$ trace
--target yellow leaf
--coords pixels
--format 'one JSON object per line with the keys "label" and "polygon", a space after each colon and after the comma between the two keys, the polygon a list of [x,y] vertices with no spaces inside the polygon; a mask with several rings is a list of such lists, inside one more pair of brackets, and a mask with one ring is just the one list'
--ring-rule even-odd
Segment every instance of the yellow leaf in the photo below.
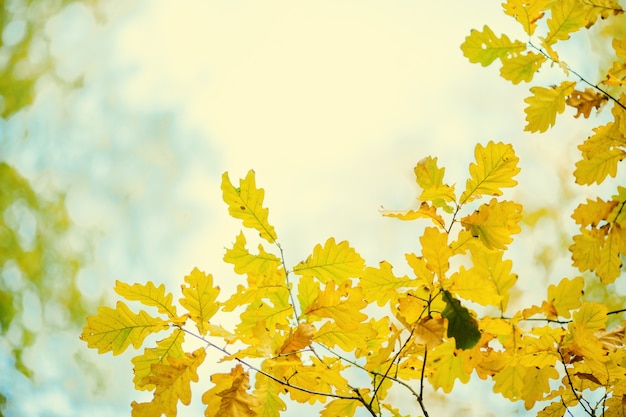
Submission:
{"label": "yellow leaf", "polygon": [[427,266],[426,262],[423,257],[418,257],[414,254],[405,254],[405,258],[407,261],[408,265],[412,268],[415,275],[420,281],[430,289],[434,288],[433,287],[433,281],[434,277],[433,273]]}
{"label": "yellow leaf", "polygon": [[169,364],[152,364],[152,374],[145,377],[141,384],[156,386],[153,398],[150,403],[137,403],[133,401],[132,405],[132,417],[149,417],[164,414],[168,417],[175,417],[177,414],[177,405],[178,401],[186,405],[190,404],[191,396],[190,381],[198,382],[197,368],[203,361],[206,355],[204,348],[199,348],[191,354],[186,353],[184,358],[180,358],[168,357]]}
{"label": "yellow leaf", "polygon": [[443,317],[432,317],[428,316],[419,320],[413,327],[413,335],[415,339],[415,343],[426,345],[429,348],[433,348],[443,343],[443,338],[445,334],[445,321]]}
{"label": "yellow leaf", "polygon": [[483,66],[489,66],[494,60],[503,58],[523,51],[527,48],[524,43],[516,40],[513,43],[505,34],[498,38],[489,27],[485,25],[482,32],[472,29],[469,36],[465,40],[461,47],[464,54],[472,63],[479,63]]}
{"label": "yellow leaf", "polygon": [[524,388],[524,378],[529,368],[521,365],[516,365],[512,366],[507,366],[493,376],[494,383],[493,391],[497,393],[501,393],[504,397],[512,401],[516,401],[522,398],[522,392]]}
{"label": "yellow leaf", "polygon": [[211,274],[206,274],[196,268],[194,268],[190,274],[186,276],[184,280],[187,285],[181,285],[183,297],[179,300],[182,306],[189,311],[191,319],[195,322],[200,334],[206,335],[208,328],[208,320],[219,310],[219,304],[215,301],[219,293],[219,287],[213,287],[213,279]]}
{"label": "yellow leaf", "polygon": [[224,201],[229,207],[229,212],[231,216],[242,220],[245,227],[257,229],[261,237],[272,243],[278,239],[273,226],[268,223],[268,208],[263,208],[264,190],[256,187],[254,170],[250,170],[244,179],[240,179],[240,188],[235,188],[230,181],[227,171],[222,176],[222,183],[221,187]]}
{"label": "yellow leaf", "polygon": [[304,349],[311,345],[313,338],[315,328],[313,325],[306,323],[299,323],[299,324],[295,331],[290,331],[289,335],[277,353],[280,355],[290,354]]}
{"label": "yellow leaf", "polygon": [[454,208],[447,204],[456,201],[454,190],[454,186],[450,186],[444,183],[443,179],[445,172],[445,168],[439,168],[437,165],[437,158],[433,158],[429,156],[419,161],[414,169],[417,184],[422,188],[422,192],[418,200],[427,201],[431,201],[436,208],[441,208],[450,214]]}
{"label": "yellow leaf", "polygon": [[586,118],[590,117],[591,110],[595,107],[598,111],[608,98],[606,95],[598,92],[591,88],[586,88],[584,92],[574,90],[570,96],[566,99],[566,104],[577,109],[577,114],[573,117],[578,118],[581,114]]}
{"label": "yellow leaf", "polygon": [[331,237],[326,242],[324,246],[316,245],[311,256],[307,258],[306,262],[301,262],[295,266],[293,272],[299,275],[311,275],[317,278],[320,282],[325,283],[333,281],[339,284],[352,277],[359,277],[363,271],[365,263],[363,259],[354,249],[350,247],[348,241],[343,241],[336,245],[335,239]]}
{"label": "yellow leaf", "polygon": [[472,301],[484,306],[489,305],[493,305],[498,306],[503,298],[499,295],[496,287],[493,281],[489,280],[488,276],[485,276],[481,270],[472,268],[466,271],[462,265],[458,271],[450,277],[451,285],[446,289],[452,293],[464,299]]}
{"label": "yellow leaf", "polygon": [[536,0],[532,1],[522,0],[507,0],[507,2],[503,4],[504,12],[513,17],[522,25],[525,31],[529,36],[533,34],[537,24],[536,22],[544,16],[544,11],[548,9],[549,1],[547,0]]}
{"label": "yellow leaf", "polygon": [[576,183],[583,185],[589,185],[593,183],[601,184],[607,176],[615,177],[617,173],[617,166],[619,162],[626,158],[626,151],[618,148],[614,148],[598,153],[589,158],[586,158],[577,162],[574,174],[576,178]]}
{"label": "yellow leaf", "polygon": [[363,404],[357,400],[339,399],[335,399],[327,404],[321,412],[319,417],[353,417],[355,413],[357,408]]}
{"label": "yellow leaf", "polygon": [[545,55],[529,52],[523,56],[523,54],[502,58],[502,66],[500,70],[500,75],[505,79],[510,81],[514,84],[518,84],[522,81],[526,82],[530,82],[535,74],[546,60]]}
{"label": "yellow leaf", "polygon": [[567,411],[567,407],[563,404],[561,400],[558,400],[548,405],[538,412],[537,417],[563,417]]}
{"label": "yellow leaf", "polygon": [[470,231],[472,235],[479,238],[488,249],[506,249],[506,245],[512,242],[511,235],[521,232],[518,224],[521,219],[521,214],[522,206],[513,202],[507,201],[499,202],[494,198],[487,204],[482,204],[477,211],[472,214],[461,219],[461,223],[466,230]]}
{"label": "yellow leaf", "polygon": [[115,355],[122,353],[132,342],[134,348],[140,347],[145,339],[149,334],[158,332],[169,328],[168,322],[161,319],[152,317],[142,310],[137,314],[133,313],[123,302],[118,301],[115,309],[103,306],[98,308],[98,315],[87,317],[87,321],[80,338],[87,342],[89,348],[97,348],[100,354],[110,351]]}
{"label": "yellow leaf", "polygon": [[320,292],[320,286],[319,282],[315,280],[310,276],[303,276],[299,279],[298,286],[298,295],[297,295],[301,310],[306,310],[315,300],[318,296]]}
{"label": "yellow leaf", "polygon": [[501,312],[505,311],[507,307],[511,289],[517,280],[517,275],[511,273],[512,265],[512,260],[502,260],[503,253],[500,251],[489,251],[479,250],[477,246],[471,249],[472,257],[472,261],[474,265],[473,269],[482,276],[486,277],[494,283],[496,289],[496,293],[501,297],[500,306]]}
{"label": "yellow leaf", "polygon": [[171,320],[177,318],[176,308],[172,304],[172,293],[165,294],[165,287],[163,283],[157,287],[149,280],[145,285],[139,284],[130,285],[120,281],[116,281],[115,291],[129,301],[138,301],[147,306],[153,306],[157,307],[159,313],[168,315]]}
{"label": "yellow leaf", "polygon": [[599,253],[599,262],[595,269],[595,273],[601,280],[603,284],[608,284],[612,283],[620,276],[622,263],[620,255],[620,248],[624,245],[623,238],[618,225],[616,225],[610,229],[608,234]]}
{"label": "yellow leaf", "polygon": [[532,132],[544,132],[556,123],[556,115],[561,113],[565,110],[566,102],[566,97],[573,92],[576,82],[563,81],[560,85],[549,88],[539,87],[532,87],[530,90],[533,95],[524,100],[528,105],[525,109],[527,125],[525,126],[524,130]]}
{"label": "yellow leaf", "polygon": [[523,381],[522,397],[524,401],[525,408],[528,410],[532,408],[536,402],[542,400],[546,393],[550,392],[550,379],[556,379],[560,376],[557,370],[550,366],[544,367],[533,367],[529,368],[524,376]]}
{"label": "yellow leaf", "polygon": [[376,332],[369,323],[362,323],[353,330],[347,331],[334,322],[330,321],[325,323],[319,330],[315,332],[314,340],[319,343],[330,348],[337,346],[345,352],[353,352],[358,349],[367,350],[367,342],[376,337]]}
{"label": "yellow leaf", "polygon": [[413,220],[421,218],[430,218],[436,226],[441,228],[445,228],[445,222],[443,218],[439,215],[437,213],[436,207],[429,205],[426,201],[422,201],[418,210],[411,210],[402,212],[400,211],[393,211],[383,210],[381,215],[388,217],[392,217],[397,218],[401,220]]}
{"label": "yellow leaf", "polygon": [[281,413],[287,409],[285,402],[278,395],[283,393],[283,389],[281,385],[268,377],[258,372],[255,377],[255,389],[253,394],[258,400],[258,405],[253,409],[256,413],[258,417],[279,417]]}
{"label": "yellow leaf", "polygon": [[344,330],[351,331],[358,329],[360,323],[368,317],[360,311],[368,304],[364,301],[362,290],[358,287],[350,288],[350,281],[346,281],[336,289],[334,281],[329,281],[324,289],[313,302],[304,312],[305,314],[332,319]]}
{"label": "yellow leaf", "polygon": [[464,371],[464,359],[463,355],[457,354],[455,348],[453,341],[448,341],[436,347],[428,354],[427,361],[427,366],[426,370],[428,379],[435,390],[442,388],[444,392],[448,393],[452,391],[454,383],[457,379],[462,383],[466,383],[470,380],[470,375]]}
{"label": "yellow leaf", "polygon": [[244,234],[240,233],[237,237],[232,249],[228,249],[224,257],[224,261],[234,265],[234,269],[237,274],[247,274],[249,273],[258,275],[269,274],[274,270],[281,266],[281,260],[273,254],[265,252],[264,248],[260,245],[258,246],[259,254],[255,255],[251,254],[246,247],[246,240]]}
{"label": "yellow leaf", "polygon": [[378,268],[374,268],[370,267],[366,268],[359,282],[366,299],[369,303],[376,302],[381,307],[388,303],[395,304],[397,301],[399,288],[412,287],[417,287],[419,280],[410,279],[406,276],[399,278],[394,275],[392,271],[392,265],[385,261],[381,261]]}
{"label": "yellow leaf", "polygon": [[211,381],[216,385],[202,395],[202,402],[207,405],[205,412],[205,417],[256,417],[259,415],[253,410],[258,409],[260,404],[259,400],[246,391],[250,388],[248,373],[244,371],[242,365],[238,364],[227,374],[215,374],[211,376]]}
{"label": "yellow leaf", "polygon": [[573,237],[574,243],[568,248],[572,254],[573,265],[577,267],[582,272],[589,270],[594,270],[600,262],[600,249],[604,239],[604,230],[598,229],[581,229],[581,234]]}
{"label": "yellow leaf", "polygon": [[237,285],[237,291],[228,300],[223,303],[223,311],[231,311],[246,304],[249,304],[264,299],[268,299],[272,297],[287,298],[289,294],[286,282],[285,271],[281,268],[273,271],[268,275],[260,275],[248,274],[247,285]]}
{"label": "yellow leaf", "polygon": [[449,259],[452,255],[452,251],[447,242],[448,234],[435,228],[427,227],[420,238],[420,242],[422,247],[422,254],[426,262],[426,267],[437,275],[440,280],[444,278],[446,273],[449,268]]}
{"label": "yellow leaf", "polygon": [[170,336],[165,339],[159,341],[156,348],[148,348],[144,349],[144,354],[132,358],[134,376],[133,381],[137,390],[152,390],[156,386],[147,382],[144,378],[148,376],[153,375],[152,370],[152,364],[167,364],[167,358],[171,357],[180,359],[186,356],[182,348],[182,344],[184,337],[184,332],[179,329],[175,329]]}
{"label": "yellow leaf", "polygon": [[606,326],[607,316],[607,308],[605,305],[597,303],[583,303],[579,310],[573,313],[573,324],[577,327],[593,331],[604,330]]}
{"label": "yellow leaf", "polygon": [[543,38],[543,45],[552,45],[561,40],[565,40],[569,39],[571,33],[575,32],[586,26],[588,22],[587,17],[587,11],[583,3],[578,0],[559,0],[550,3],[551,17],[547,20],[548,32],[545,38]]}
{"label": "yellow leaf", "polygon": [[566,278],[561,280],[557,286],[551,284],[548,289],[548,300],[556,309],[558,316],[566,318],[570,318],[570,311],[577,309],[580,305],[580,299],[583,294],[584,280],[582,277],[577,277],[571,280]]}
{"label": "yellow leaf", "polygon": [[496,143],[491,141],[484,147],[478,143],[475,149],[475,163],[470,164],[470,177],[466,183],[466,188],[460,198],[461,205],[471,201],[484,195],[500,196],[503,194],[501,188],[514,187],[518,182],[512,178],[521,171],[517,165],[519,160],[510,144]]}
{"label": "yellow leaf", "polygon": [[272,332],[275,330],[278,325],[287,325],[289,317],[293,314],[293,308],[289,303],[288,296],[281,299],[274,299],[272,304],[262,301],[255,302],[249,305],[245,312],[240,315],[241,321],[236,328],[236,334],[239,339],[246,341],[252,335],[254,329],[258,323],[262,323],[264,328]]}
{"label": "yellow leaf", "polygon": [[606,220],[609,214],[618,204],[615,200],[606,202],[599,198],[594,201],[587,199],[587,203],[581,204],[576,208],[571,216],[576,222],[576,223],[582,227],[590,226],[595,228],[602,220]]}

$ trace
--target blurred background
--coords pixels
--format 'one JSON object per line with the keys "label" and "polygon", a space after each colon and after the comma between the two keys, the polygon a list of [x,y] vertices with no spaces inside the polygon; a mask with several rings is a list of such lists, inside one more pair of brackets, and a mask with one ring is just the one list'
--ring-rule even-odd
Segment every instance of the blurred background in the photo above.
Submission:
{"label": "blurred background", "polygon": [[[419,251],[418,235],[424,224],[382,218],[380,208],[402,210],[414,208],[418,192],[412,172],[416,162],[428,155],[437,156],[449,183],[464,184],[475,145],[491,140],[512,143],[521,161],[520,187],[507,195],[525,204],[528,225],[508,253],[519,276],[516,307],[540,303],[548,284],[579,273],[571,268],[565,237],[575,229],[568,213],[592,191],[569,186],[579,144],[602,119],[594,118],[559,124],[543,136],[525,134],[523,109],[529,86],[514,86],[499,77],[498,69],[469,64],[459,47],[471,29],[488,24],[495,32],[526,39],[517,22],[502,13],[500,1],[430,3],[410,1],[288,1],[42,0],[3,0],[0,9],[0,416],[130,416],[130,401],[148,401],[149,393],[133,391],[131,349],[119,357],[98,355],[78,339],[87,315],[95,314],[98,305],[114,303],[114,281],[165,283],[176,299],[182,278],[195,267],[212,274],[225,293],[243,280],[221,261],[226,247],[231,245],[242,226],[229,217],[219,189],[221,173],[228,170],[233,181],[254,169],[289,266],[307,258],[313,247],[331,237],[349,241],[371,266],[388,259],[398,274],[408,273],[403,253]],[[519,407],[491,394],[491,382],[455,387],[454,404],[440,393],[431,395],[434,409],[461,410],[466,415],[524,414]],[[570,65],[593,80],[599,79],[598,67],[608,46],[580,35],[563,54]],[[209,359],[190,408],[178,408],[181,416],[201,415],[200,393],[208,386]],[[536,81],[546,86],[563,75],[547,68]],[[608,182],[605,198],[616,189]],[[570,109],[559,119],[572,118]],[[284,414],[297,415],[296,407]]]}

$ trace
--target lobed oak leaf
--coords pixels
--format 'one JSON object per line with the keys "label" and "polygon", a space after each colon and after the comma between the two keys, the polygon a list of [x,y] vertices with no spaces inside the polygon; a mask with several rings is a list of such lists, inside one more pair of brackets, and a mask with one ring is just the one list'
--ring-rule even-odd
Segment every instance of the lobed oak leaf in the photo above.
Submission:
{"label": "lobed oak leaf", "polygon": [[239,339],[245,341],[254,336],[254,329],[260,323],[264,329],[274,332],[278,326],[285,325],[288,323],[288,319],[293,313],[293,308],[289,302],[288,292],[283,299],[275,299],[273,303],[262,301],[251,303],[241,315],[241,322],[237,324],[235,333]]}
{"label": "lobed oak leaf", "polygon": [[255,389],[253,393],[254,397],[258,399],[258,405],[252,409],[258,417],[279,417],[281,413],[287,409],[285,402],[278,395],[283,393],[282,386],[270,378],[263,374],[257,373],[255,377]]}
{"label": "lobed oak leaf", "polygon": [[225,262],[233,264],[235,272],[238,274],[268,275],[281,266],[281,260],[274,255],[265,251],[262,245],[258,246],[259,253],[256,255],[251,254],[246,247],[246,240],[242,231],[237,237],[232,249],[227,249],[224,259]]}
{"label": "lobed oak leaf", "polygon": [[321,412],[319,417],[335,417],[339,416],[344,417],[353,417],[358,407],[362,406],[361,402],[356,398],[354,399],[337,399],[333,400],[327,404]]}
{"label": "lobed oak leaf", "polygon": [[557,316],[568,318],[570,317],[570,311],[577,309],[581,304],[580,298],[583,296],[584,279],[581,277],[577,277],[572,280],[565,278],[560,281],[558,285],[550,285],[548,289],[548,300],[556,310]]}
{"label": "lobed oak leaf", "polygon": [[405,258],[408,264],[412,269],[415,275],[422,285],[424,285],[432,290],[433,286],[434,275],[432,271],[427,267],[427,264],[423,257],[419,257],[414,254],[410,253],[411,254],[405,254]]}
{"label": "lobed oak leaf", "polygon": [[571,216],[576,222],[576,223],[582,227],[590,226],[595,228],[601,221],[606,220],[609,214],[618,204],[618,202],[613,200],[606,202],[598,197],[595,201],[588,199],[586,203],[581,204],[576,208]]}
{"label": "lobed oak leaf", "polygon": [[319,295],[320,291],[320,283],[311,276],[305,276],[300,277],[298,284],[298,293],[297,295],[300,306],[300,308],[304,311],[312,304]]}
{"label": "lobed oak leaf", "polygon": [[448,233],[444,232],[432,227],[427,227],[420,238],[420,242],[422,247],[422,255],[426,262],[426,267],[438,276],[440,280],[442,280],[449,268],[449,259],[452,255],[452,250],[447,242],[448,238]]}
{"label": "lobed oak leaf", "polygon": [[137,314],[133,313],[123,302],[118,301],[115,309],[104,306],[98,308],[98,312],[96,316],[87,317],[87,322],[80,337],[88,343],[88,347],[97,349],[100,354],[110,351],[115,355],[122,353],[132,343],[134,348],[140,347],[145,339],[149,334],[158,332],[169,328],[168,322],[161,319],[152,317],[142,310]]}
{"label": "lobed oak leaf", "polygon": [[263,208],[264,190],[256,187],[254,170],[250,170],[247,174],[245,178],[240,180],[240,187],[236,188],[232,185],[227,172],[223,173],[221,188],[224,202],[229,205],[229,212],[232,217],[242,220],[245,227],[252,228],[258,231],[261,237],[272,243],[276,241],[277,237],[274,227],[268,223],[268,208]]}
{"label": "lobed oak leaf", "polygon": [[294,273],[300,275],[311,275],[317,278],[320,282],[325,283],[333,281],[339,284],[352,277],[359,277],[363,270],[365,263],[363,259],[354,249],[350,247],[348,241],[342,241],[338,245],[332,237],[325,242],[324,247],[318,244],[313,250],[313,254],[309,256],[305,262],[301,262],[292,269]]}
{"label": "lobed oak leaf", "polygon": [[421,319],[413,325],[413,335],[415,339],[415,343],[425,345],[429,348],[433,348],[440,345],[443,341],[445,330],[445,322],[443,317],[433,317],[429,316]]}
{"label": "lobed oak leaf", "polygon": [[561,40],[568,40],[571,34],[586,26],[588,22],[588,14],[586,9],[582,3],[577,0],[558,0],[560,1],[550,3],[551,17],[547,20],[548,32],[545,38],[543,38],[543,45],[552,45]]}
{"label": "lobed oak leaf", "polygon": [[155,385],[156,387],[152,401],[149,403],[137,403],[133,401],[132,405],[132,417],[146,417],[164,414],[168,417],[175,417],[177,414],[177,404],[179,401],[187,406],[190,402],[191,396],[190,381],[198,382],[197,368],[203,361],[206,355],[204,348],[199,348],[191,354],[187,352],[183,358],[168,357],[168,364],[160,363],[152,364],[152,374],[145,377],[141,384],[144,385]]}
{"label": "lobed oak leaf", "polygon": [[605,101],[608,101],[608,96],[598,92],[591,88],[586,88],[584,92],[574,90],[570,96],[566,100],[566,104],[577,109],[577,114],[573,117],[577,118],[582,114],[585,118],[589,117],[594,106],[598,111]]}
{"label": "lobed oak leaf", "polygon": [[603,243],[605,236],[605,229],[581,229],[581,234],[573,236],[574,243],[568,248],[572,254],[573,266],[576,266],[582,272],[589,270],[594,270],[600,261],[600,249]]}
{"label": "lobed oak leaf", "polygon": [[522,42],[517,40],[513,42],[505,34],[498,38],[489,27],[485,25],[482,32],[472,29],[469,36],[467,36],[461,47],[464,54],[472,63],[479,63],[483,66],[488,66],[496,59],[505,57],[522,52],[526,49],[526,45]]}
{"label": "lobed oak leaf", "polygon": [[381,261],[378,268],[368,267],[365,270],[359,281],[360,286],[363,290],[364,295],[366,300],[370,303],[376,302],[380,306],[390,303],[395,304],[399,296],[398,289],[408,287],[418,287],[419,280],[410,279],[406,276],[399,278],[394,275],[392,271],[392,265],[386,261]]}
{"label": "lobed oak leaf", "polygon": [[474,265],[473,269],[482,276],[493,282],[495,286],[496,292],[500,297],[499,307],[503,313],[506,310],[511,291],[517,280],[517,275],[511,272],[512,266],[512,260],[502,260],[503,254],[501,251],[485,251],[482,246],[473,246],[471,249],[472,261]]}
{"label": "lobed oak leaf", "polygon": [[623,235],[620,231],[619,225],[616,225],[610,229],[599,252],[599,261],[594,270],[595,274],[599,277],[603,284],[608,284],[612,283],[620,276],[622,264],[621,256],[621,249],[625,244]]}
{"label": "lobed oak leaf", "polygon": [[260,275],[248,274],[247,285],[238,285],[236,293],[232,294],[230,298],[223,303],[223,311],[231,311],[239,307],[259,301],[263,299],[268,299],[275,297],[282,299],[289,296],[289,292],[286,282],[285,272],[282,268],[274,270],[269,275]]}
{"label": "lobed oak leaf", "polygon": [[449,292],[458,296],[464,299],[472,301],[484,306],[489,305],[499,306],[503,297],[499,294],[494,282],[479,269],[472,268],[467,271],[462,265],[457,273],[456,271],[450,278],[450,284],[446,288]]}
{"label": "lobed oak leaf", "polygon": [[550,392],[550,380],[559,378],[559,372],[552,366],[547,366],[545,367],[532,367],[528,368],[523,378],[523,384],[521,396],[524,401],[525,408],[528,410],[532,408],[536,402],[544,399],[545,394]]}
{"label": "lobed oak leaf", "polygon": [[522,81],[526,82],[530,82],[541,66],[547,59],[544,55],[535,53],[531,51],[525,54],[521,54],[508,57],[502,58],[502,66],[500,70],[501,77],[512,82],[514,84],[518,84]]}
{"label": "lobed oak leaf", "polygon": [[474,237],[478,237],[485,246],[489,249],[506,249],[507,245],[512,242],[512,234],[519,233],[521,229],[518,224],[521,219],[521,214],[522,206],[513,202],[507,201],[498,202],[494,197],[488,204],[483,204],[472,214],[461,219],[461,223],[465,229],[469,231]]}
{"label": "lobed oak leaf", "polygon": [[617,164],[626,158],[626,151],[619,148],[612,148],[601,152],[595,153],[593,156],[584,158],[576,163],[576,169],[574,175],[576,179],[576,183],[583,185],[589,185],[593,183],[601,184],[607,176],[615,177],[617,173]]}
{"label": "lobed oak leaf", "polygon": [[512,178],[521,171],[517,165],[519,160],[510,144],[496,143],[491,141],[484,147],[479,144],[476,145],[475,152],[475,158],[476,162],[470,164],[470,177],[467,181],[465,190],[459,199],[461,204],[472,201],[484,195],[500,196],[503,194],[501,189],[517,185],[517,181]]}
{"label": "lobed oak leaf", "polygon": [[436,226],[441,228],[445,228],[445,222],[443,218],[437,212],[437,208],[429,205],[426,201],[422,201],[418,210],[411,210],[402,212],[400,211],[396,211],[382,210],[382,215],[388,217],[392,217],[397,218],[401,220],[413,220],[421,218],[430,218]]}
{"label": "lobed oak leaf", "polygon": [[434,208],[440,208],[449,213],[453,212],[453,207],[448,204],[456,201],[454,186],[450,186],[444,183],[443,179],[445,172],[445,168],[439,168],[437,164],[437,158],[433,158],[429,156],[419,161],[414,170],[417,184],[422,188],[422,192],[417,200],[427,201],[431,201]]}
{"label": "lobed oak leaf", "polygon": [[278,355],[285,355],[300,351],[311,345],[313,339],[315,328],[313,325],[306,323],[299,323],[295,331],[291,330],[286,340],[278,351]]}
{"label": "lobed oak leaf", "polygon": [[457,349],[470,349],[476,345],[480,339],[481,335],[477,322],[468,309],[461,304],[459,300],[452,296],[448,291],[444,290],[442,293],[446,306],[442,312],[442,316],[446,318],[448,322],[447,333],[447,338],[455,338],[455,345]]}
{"label": "lobed oak leaf", "polygon": [[306,314],[320,317],[333,319],[338,326],[345,330],[350,331],[357,330],[359,325],[368,317],[360,311],[368,304],[363,298],[363,293],[360,287],[350,287],[350,281],[346,281],[341,285],[337,287],[333,281],[329,281],[326,285],[324,290],[320,292],[318,296],[314,301],[304,312]]}
{"label": "lobed oak leaf", "polygon": [[493,391],[496,393],[500,393],[506,398],[512,401],[516,401],[522,398],[522,392],[524,388],[524,378],[529,368],[521,365],[514,365],[512,366],[507,366],[498,372],[493,376],[494,384]]}
{"label": "lobed oak leaf", "polygon": [[561,113],[565,110],[566,102],[566,97],[572,93],[576,84],[575,82],[564,81],[558,86],[554,86],[550,88],[538,87],[532,87],[530,90],[533,95],[524,100],[528,105],[525,109],[527,125],[525,126],[524,130],[532,132],[544,132],[556,123],[556,115]]}
{"label": "lobed oak leaf", "polygon": [[185,353],[182,348],[182,344],[184,337],[184,332],[180,329],[175,329],[168,337],[157,342],[157,348],[145,348],[143,354],[132,358],[134,376],[133,381],[137,390],[151,390],[155,388],[154,384],[148,382],[147,377],[153,375],[152,364],[167,364],[167,358],[172,357],[178,359],[185,357]]}
{"label": "lobed oak leaf", "polygon": [[132,301],[138,301],[147,306],[153,306],[157,307],[159,313],[165,314],[171,319],[177,319],[176,307],[172,305],[172,294],[170,293],[165,294],[165,286],[162,284],[156,287],[153,282],[149,281],[145,284],[138,284],[130,285],[117,280],[114,289],[116,292],[127,300]]}
{"label": "lobed oak leaf", "polygon": [[454,383],[457,379],[462,383],[467,383],[470,378],[470,374],[464,371],[464,359],[463,355],[457,354],[455,348],[454,344],[449,341],[438,346],[429,352],[427,359],[426,375],[429,381],[435,390],[442,388],[445,393],[449,393],[453,390]]}
{"label": "lobed oak leaf", "polygon": [[503,4],[504,12],[513,17],[522,25],[525,31],[529,36],[533,34],[539,20],[544,16],[545,12],[548,8],[549,4],[549,0],[537,0],[533,1],[521,0],[507,0],[507,2]]}
{"label": "lobed oak leaf", "polygon": [[567,408],[560,399],[553,402],[541,410],[537,413],[537,417],[563,417],[567,410]]}
{"label": "lobed oak leaf", "polygon": [[605,305],[597,303],[589,303],[587,302],[582,304],[578,311],[573,313],[573,323],[576,327],[581,328],[595,332],[606,328],[607,314],[607,308]]}
{"label": "lobed oak leaf", "polygon": [[242,365],[238,364],[227,374],[215,374],[211,376],[211,381],[216,385],[203,394],[202,398],[202,402],[207,405],[205,412],[205,417],[257,417],[258,413],[254,410],[259,408],[260,402],[257,398],[249,394],[247,391],[250,387],[248,373],[244,371]]}
{"label": "lobed oak leaf", "polygon": [[219,303],[215,301],[220,291],[219,287],[213,287],[213,279],[211,274],[206,274],[195,267],[191,273],[184,278],[185,284],[181,285],[183,297],[179,300],[182,306],[188,310],[191,318],[195,323],[201,335],[207,335],[209,320],[219,310]]}

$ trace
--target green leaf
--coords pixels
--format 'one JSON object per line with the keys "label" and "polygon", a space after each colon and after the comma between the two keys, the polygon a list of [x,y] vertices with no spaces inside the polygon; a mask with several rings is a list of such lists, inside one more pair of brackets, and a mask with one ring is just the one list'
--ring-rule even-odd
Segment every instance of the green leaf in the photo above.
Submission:
{"label": "green leaf", "polygon": [[480,339],[481,335],[476,321],[471,315],[468,309],[461,305],[460,301],[453,297],[449,292],[444,290],[443,293],[443,299],[446,303],[446,306],[441,314],[448,320],[448,325],[447,336],[455,339],[456,348],[465,350],[473,348]]}

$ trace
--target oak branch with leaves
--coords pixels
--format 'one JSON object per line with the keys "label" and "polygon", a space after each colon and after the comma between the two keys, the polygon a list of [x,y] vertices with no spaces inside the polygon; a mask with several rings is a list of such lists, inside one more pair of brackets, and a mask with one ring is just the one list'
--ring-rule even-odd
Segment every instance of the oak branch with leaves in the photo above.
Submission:
{"label": "oak branch with leaves", "polygon": [[[149,334],[160,333],[162,338],[133,359],[135,389],[153,391],[152,402],[132,403],[132,416],[176,416],[178,403],[191,403],[190,384],[211,371],[198,372],[210,349],[231,365],[229,372],[210,374],[210,386],[202,396],[206,417],[251,416],[277,417],[287,409],[287,400],[308,404],[322,403],[321,417],[353,416],[359,407],[373,416],[404,416],[388,395],[392,386],[405,391],[425,417],[429,415],[425,388],[451,393],[456,381],[467,383],[473,373],[506,399],[522,402],[527,410],[542,402],[539,417],[572,415],[573,410],[593,416],[622,417],[626,415],[626,356],[623,324],[608,328],[608,316],[624,312],[585,299],[586,280],[581,276],[566,278],[546,289],[543,301],[513,312],[508,305],[518,277],[505,253],[520,228],[522,204],[503,199],[503,189],[517,186],[518,160],[512,145],[492,142],[477,145],[464,188],[460,193],[444,180],[445,171],[432,156],[419,161],[414,170],[419,192],[417,209],[399,212],[383,211],[383,215],[407,221],[419,219],[432,223],[420,234],[421,252],[404,255],[412,274],[398,277],[388,261],[370,267],[349,243],[332,238],[314,247],[309,258],[289,268],[285,263],[281,244],[263,203],[265,190],[257,187],[253,170],[234,187],[226,173],[222,177],[222,194],[231,216],[242,221],[243,230],[223,257],[243,279],[235,293],[223,296],[211,275],[195,269],[185,277],[177,306],[164,285],[116,283],[115,291],[124,299],[113,308],[101,306],[95,316],[88,317],[81,338],[100,353],[120,354],[130,346],[141,348]],[[610,0],[515,0],[504,3],[504,12],[520,22],[529,37],[528,42],[513,41],[506,35],[496,36],[488,26],[470,33],[461,48],[470,61],[486,66],[500,60],[502,77],[515,83],[528,82],[543,64],[549,61],[564,69],[564,81],[555,87],[534,86],[526,103],[526,131],[542,133],[555,124],[556,117],[569,105],[585,118],[611,104],[613,121],[599,127],[579,146],[582,156],[573,173],[578,184],[595,184],[616,176],[618,163],[626,157],[626,40],[614,39],[615,60],[603,81],[594,84],[580,77],[557,55],[556,44],[569,39],[570,34],[622,13],[620,5]],[[622,275],[622,258],[626,252],[626,188],[618,186],[617,193],[608,199],[599,198],[581,203],[571,216],[581,228],[571,241],[572,263],[582,272],[591,271],[602,285],[609,285]],[[217,313],[234,315],[235,328],[227,329],[214,320]],[[254,252],[247,248],[246,233],[258,234],[263,241]],[[196,339],[202,346],[190,353],[183,350],[184,339]],[[152,312],[131,310],[126,302],[138,302]],[[535,30],[546,31],[534,43]]]}

